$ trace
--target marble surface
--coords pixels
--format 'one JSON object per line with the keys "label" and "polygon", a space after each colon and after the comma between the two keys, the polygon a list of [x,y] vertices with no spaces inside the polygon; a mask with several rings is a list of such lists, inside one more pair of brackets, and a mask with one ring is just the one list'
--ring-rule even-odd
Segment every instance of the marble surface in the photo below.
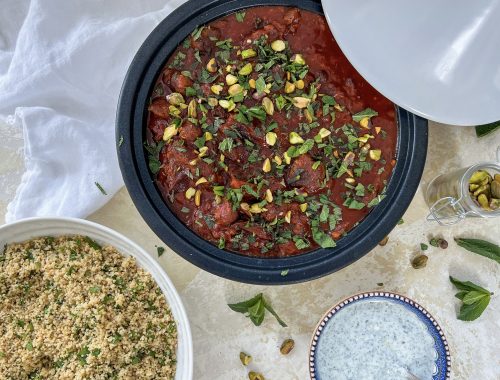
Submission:
{"label": "marble surface", "polygon": [[[452,379],[491,380],[500,379],[500,300],[498,296],[500,281],[500,266],[493,261],[468,252],[456,246],[452,237],[460,236],[486,238],[500,245],[500,219],[468,219],[452,227],[441,227],[424,220],[429,210],[424,201],[422,188],[437,174],[485,160],[493,159],[496,146],[500,144],[500,132],[478,140],[472,128],[460,128],[430,123],[429,152],[421,186],[404,217],[404,224],[395,227],[386,246],[379,246],[354,264],[332,275],[307,283],[289,286],[269,287],[241,284],[219,278],[198,269],[178,256],[168,248],[162,258],[157,258],[155,245],[164,245],[147,226],[136,210],[126,190],[122,189],[106,206],[88,218],[112,228],[128,236],[141,245],[155,257],[170,276],[180,292],[190,318],[194,341],[195,359],[195,379],[228,380],[245,379],[247,370],[239,362],[239,352],[243,350],[252,355],[254,359],[250,367],[263,373],[267,379],[282,380],[308,380],[308,350],[312,332],[325,311],[343,298],[358,292],[373,290],[385,290],[405,294],[423,305],[438,320],[445,332],[452,350]],[[5,214],[6,205],[13,196],[23,170],[22,147],[22,133],[0,123],[0,215]],[[448,279],[449,274],[463,280],[471,280],[495,292],[489,307],[479,319],[473,322],[463,322],[455,319],[459,303],[454,297],[455,291]],[[281,328],[269,314],[260,328],[253,326],[247,318],[228,309],[227,304],[251,297],[262,290],[274,308],[288,324],[289,328]],[[427,241],[430,236],[442,236],[450,242],[448,250],[434,248],[428,251],[429,260],[426,268],[418,270],[412,268],[409,261],[419,252],[419,244]],[[291,336],[297,345],[289,356],[281,356],[279,349],[281,342]]]}

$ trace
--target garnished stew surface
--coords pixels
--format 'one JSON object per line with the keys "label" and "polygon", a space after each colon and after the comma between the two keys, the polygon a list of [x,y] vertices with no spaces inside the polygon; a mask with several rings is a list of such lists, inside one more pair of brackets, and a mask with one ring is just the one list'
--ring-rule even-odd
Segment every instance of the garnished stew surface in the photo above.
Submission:
{"label": "garnished stew surface", "polygon": [[146,147],[149,155],[149,166],[169,207],[195,233],[221,248],[247,255],[270,257],[296,255],[321,247],[328,248],[364,218],[383,197],[383,191],[395,163],[397,128],[394,105],[375,90],[354,70],[335,42],[323,16],[294,8],[274,6],[252,8],[240,13],[232,14],[196,29],[173,53],[159,77],[151,96]]}

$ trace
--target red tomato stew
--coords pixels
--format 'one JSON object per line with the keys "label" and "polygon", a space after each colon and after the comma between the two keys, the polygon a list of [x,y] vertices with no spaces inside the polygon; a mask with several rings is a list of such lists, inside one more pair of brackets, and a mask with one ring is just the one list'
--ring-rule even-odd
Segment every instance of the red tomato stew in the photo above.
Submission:
{"label": "red tomato stew", "polygon": [[250,8],[243,12],[229,15],[196,29],[175,51],[160,74],[151,96],[146,147],[149,154],[149,166],[168,206],[184,224],[201,237],[223,249],[251,256],[278,257],[301,254],[321,247],[328,248],[362,220],[383,197],[385,186],[395,164],[397,125],[394,105],[375,90],[355,71],[335,42],[323,16],[294,8],[274,6]]}

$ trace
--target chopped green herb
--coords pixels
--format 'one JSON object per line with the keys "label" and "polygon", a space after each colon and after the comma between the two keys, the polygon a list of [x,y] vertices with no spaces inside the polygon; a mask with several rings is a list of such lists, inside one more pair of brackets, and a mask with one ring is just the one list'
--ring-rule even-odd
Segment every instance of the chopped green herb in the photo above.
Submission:
{"label": "chopped green herb", "polygon": [[359,122],[366,117],[371,118],[375,116],[378,116],[378,112],[377,112],[370,108],[366,108],[366,109],[355,114],[352,117],[355,122]]}
{"label": "chopped green herb", "polygon": [[241,23],[242,21],[243,23],[246,14],[247,13],[243,11],[241,12],[236,12],[235,16],[237,21]]}
{"label": "chopped green herb", "polygon": [[157,246],[157,253],[158,257],[161,257],[164,253],[165,252],[165,248],[161,246]]}
{"label": "chopped green herb", "polygon": [[96,186],[100,191],[103,195],[107,195],[107,193],[104,189],[98,182],[94,182]]}

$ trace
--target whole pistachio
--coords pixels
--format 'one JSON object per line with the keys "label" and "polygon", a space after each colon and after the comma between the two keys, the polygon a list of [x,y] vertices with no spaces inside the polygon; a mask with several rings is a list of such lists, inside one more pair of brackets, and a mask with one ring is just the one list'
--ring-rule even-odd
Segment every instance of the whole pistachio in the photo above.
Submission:
{"label": "whole pistachio", "polygon": [[411,261],[412,267],[415,269],[420,269],[425,267],[427,263],[428,259],[429,258],[425,255],[418,255]]}
{"label": "whole pistachio", "polygon": [[265,380],[264,376],[262,374],[252,371],[248,373],[248,376],[249,380]]}
{"label": "whole pistachio", "polygon": [[295,344],[293,339],[286,339],[282,344],[280,348],[280,351],[282,355],[288,355],[293,349]]}

